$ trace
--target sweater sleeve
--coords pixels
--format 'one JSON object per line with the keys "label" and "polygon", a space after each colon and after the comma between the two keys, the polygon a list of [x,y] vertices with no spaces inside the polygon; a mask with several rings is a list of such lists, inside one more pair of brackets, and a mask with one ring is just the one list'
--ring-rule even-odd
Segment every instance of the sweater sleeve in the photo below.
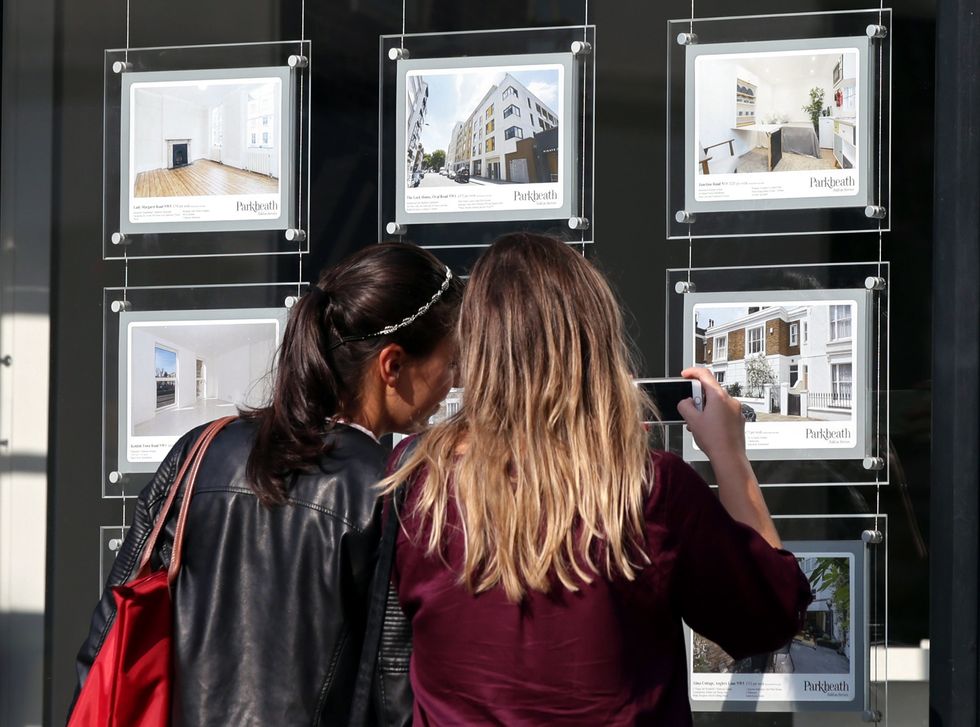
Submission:
{"label": "sweater sleeve", "polygon": [[754,529],[734,520],[705,482],[691,467],[675,456],[661,455],[662,460],[656,471],[661,481],[654,484],[666,491],[661,500],[665,525],[676,548],[675,564],[671,580],[671,593],[675,609],[693,630],[716,643],[737,659],[774,650],[786,644],[802,627],[807,607],[812,599],[810,586],[792,553],[771,547]]}

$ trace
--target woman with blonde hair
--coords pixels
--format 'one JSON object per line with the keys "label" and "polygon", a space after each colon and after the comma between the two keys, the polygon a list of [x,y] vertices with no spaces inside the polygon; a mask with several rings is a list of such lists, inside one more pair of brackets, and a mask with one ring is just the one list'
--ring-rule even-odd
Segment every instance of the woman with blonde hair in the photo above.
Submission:
{"label": "woman with blonde hair", "polygon": [[485,724],[690,725],[682,620],[738,658],[778,648],[796,634],[811,597],[809,587],[792,554],[783,551],[744,451],[744,426],[739,407],[703,368],[683,373],[701,380],[706,392],[703,412],[688,399],[681,408],[695,439],[710,458],[719,486],[718,499],[692,469],[671,454],[649,450],[643,423],[651,405],[634,384],[620,310],[607,282],[589,262],[556,239],[518,233],[499,239],[475,265],[463,298],[459,321],[463,400],[459,413],[423,436],[399,469],[383,482],[391,490],[406,483],[393,577],[401,604],[413,625],[411,669],[416,725]]}

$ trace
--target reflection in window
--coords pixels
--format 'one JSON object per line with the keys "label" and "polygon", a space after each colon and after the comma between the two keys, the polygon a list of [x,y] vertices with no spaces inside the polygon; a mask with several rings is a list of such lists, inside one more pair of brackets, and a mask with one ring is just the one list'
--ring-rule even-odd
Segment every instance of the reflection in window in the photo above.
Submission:
{"label": "reflection in window", "polygon": [[491,152],[495,151],[495,138],[491,137],[486,140],[486,152]]}
{"label": "reflection in window", "polygon": [[512,126],[505,130],[505,139],[517,138],[518,139],[523,139],[523,133],[522,129],[516,126]]}
{"label": "reflection in window", "polygon": [[521,114],[520,108],[513,104],[511,104],[505,108],[503,113],[503,117],[506,118],[513,115],[520,116]]}

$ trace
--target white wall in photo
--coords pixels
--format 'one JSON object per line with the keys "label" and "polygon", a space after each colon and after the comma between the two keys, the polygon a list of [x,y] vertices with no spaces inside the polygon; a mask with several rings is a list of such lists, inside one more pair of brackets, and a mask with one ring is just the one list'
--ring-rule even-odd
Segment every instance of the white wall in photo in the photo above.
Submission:
{"label": "white wall in photo", "polygon": [[[132,379],[130,388],[131,424],[134,431],[165,412],[191,409],[202,404],[197,385],[197,362],[202,360],[206,373],[205,401],[256,407],[264,403],[271,391],[271,373],[277,341],[276,324],[271,322],[234,324],[219,323],[176,326],[132,326],[130,360]],[[160,346],[175,352],[177,359],[176,403],[159,411],[156,406],[155,369],[154,349]]]}

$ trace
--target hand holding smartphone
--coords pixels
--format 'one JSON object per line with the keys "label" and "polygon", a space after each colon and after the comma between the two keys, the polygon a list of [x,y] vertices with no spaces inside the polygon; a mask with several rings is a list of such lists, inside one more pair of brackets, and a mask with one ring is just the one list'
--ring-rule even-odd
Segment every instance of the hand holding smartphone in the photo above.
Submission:
{"label": "hand holding smartphone", "polygon": [[699,411],[703,410],[704,398],[701,382],[695,379],[678,378],[652,378],[636,379],[635,384],[644,390],[656,405],[660,415],[660,423],[667,424],[674,424],[685,423],[678,409],[678,405],[683,401],[689,399],[693,400],[695,408]]}

